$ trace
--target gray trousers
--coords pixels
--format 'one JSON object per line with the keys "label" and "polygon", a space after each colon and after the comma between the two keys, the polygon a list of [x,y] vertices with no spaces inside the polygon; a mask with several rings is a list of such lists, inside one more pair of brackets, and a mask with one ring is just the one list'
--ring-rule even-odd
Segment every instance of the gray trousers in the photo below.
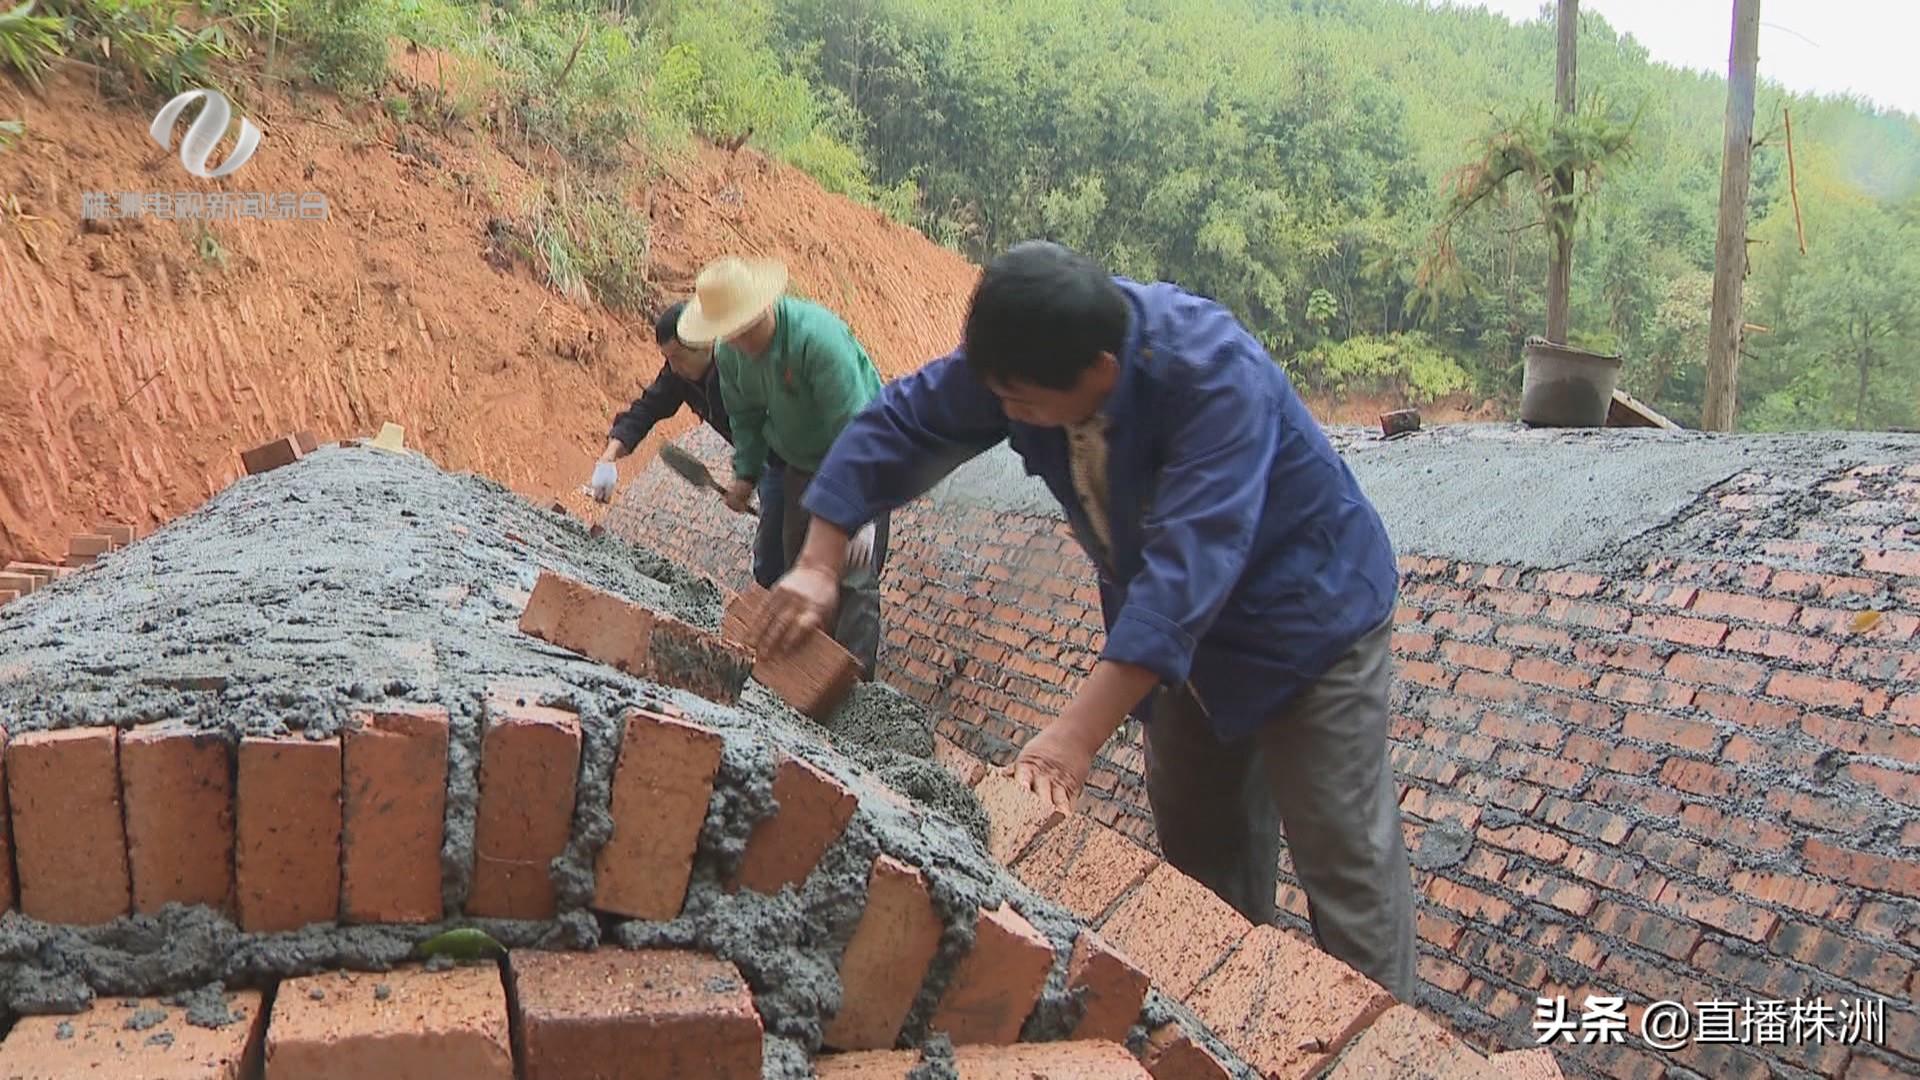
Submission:
{"label": "gray trousers", "polygon": [[[872,566],[845,573],[840,581],[839,602],[832,637],[861,663],[863,681],[871,681],[874,677],[881,634],[879,580],[884,567],[888,537],[889,515],[884,513],[875,519],[874,552]],[[800,503],[815,474],[787,464],[783,480],[784,518],[782,522],[787,566],[792,566],[804,543],[812,517]]]}
{"label": "gray trousers", "polygon": [[1256,925],[1274,922],[1281,828],[1309,906],[1314,937],[1322,949],[1380,984],[1402,1001],[1412,1003],[1416,990],[1412,881],[1388,744],[1391,621],[1374,630],[1262,730],[1240,743],[1224,744],[1215,737],[1192,695],[1184,689],[1159,693],[1145,728],[1146,783],[1157,832],[1166,861],[1208,887]]}

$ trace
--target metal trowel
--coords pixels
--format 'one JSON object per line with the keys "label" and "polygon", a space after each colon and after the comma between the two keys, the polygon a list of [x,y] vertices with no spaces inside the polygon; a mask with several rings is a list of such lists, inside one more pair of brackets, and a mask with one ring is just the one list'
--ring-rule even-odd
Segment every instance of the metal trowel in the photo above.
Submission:
{"label": "metal trowel", "polygon": [[[695,486],[712,490],[724,496],[728,488],[715,479],[706,465],[676,444],[664,442],[659,451],[660,460],[672,471]],[[757,516],[759,510],[750,502],[746,512]]]}

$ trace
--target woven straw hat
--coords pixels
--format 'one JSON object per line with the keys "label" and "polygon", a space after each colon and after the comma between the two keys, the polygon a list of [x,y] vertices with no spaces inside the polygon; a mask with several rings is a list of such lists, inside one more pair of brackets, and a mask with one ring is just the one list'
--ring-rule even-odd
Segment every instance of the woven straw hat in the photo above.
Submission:
{"label": "woven straw hat", "polygon": [[772,307],[785,291],[788,275],[786,267],[778,260],[760,259],[751,260],[728,255],[709,264],[696,277],[693,298],[687,305],[678,322],[677,332],[681,340],[693,344],[705,344],[735,335]]}

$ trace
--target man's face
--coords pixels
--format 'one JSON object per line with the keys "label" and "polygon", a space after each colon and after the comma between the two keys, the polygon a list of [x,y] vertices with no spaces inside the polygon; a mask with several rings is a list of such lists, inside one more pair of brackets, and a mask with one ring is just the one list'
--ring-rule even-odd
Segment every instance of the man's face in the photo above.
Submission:
{"label": "man's face", "polygon": [[725,340],[733,347],[750,356],[758,356],[764,352],[771,343],[775,328],[775,318],[774,309],[770,308],[752,322]]}
{"label": "man's face", "polygon": [[691,346],[676,340],[661,347],[667,365],[676,374],[683,378],[695,381],[704,378],[712,363],[712,346]]}
{"label": "man's face", "polygon": [[1082,422],[1092,417],[1105,402],[1118,379],[1118,362],[1111,353],[1102,353],[1092,366],[1083,371],[1076,385],[1064,390],[1056,390],[1021,381],[987,380],[987,386],[998,398],[1006,415],[1016,422],[1043,427],[1061,427]]}

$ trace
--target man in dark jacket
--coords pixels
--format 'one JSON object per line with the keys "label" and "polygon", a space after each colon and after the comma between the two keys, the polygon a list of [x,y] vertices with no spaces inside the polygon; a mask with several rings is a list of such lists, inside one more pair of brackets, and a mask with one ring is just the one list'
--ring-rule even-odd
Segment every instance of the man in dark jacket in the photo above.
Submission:
{"label": "man in dark jacket", "polygon": [[[614,461],[626,456],[660,423],[686,405],[731,444],[734,437],[719,385],[719,373],[711,344],[696,347],[678,339],[677,324],[687,305],[682,301],[665,310],[655,322],[656,341],[665,359],[659,374],[640,397],[614,419],[606,446],[596,465],[588,487],[597,501],[608,502],[619,479]],[[757,484],[760,514],[754,544],[752,574],[762,587],[772,587],[787,566],[783,544],[784,462],[769,451],[767,465]]]}
{"label": "man in dark jacket", "polygon": [[777,654],[829,615],[848,535],[866,522],[919,496],[959,464],[1005,439],[1056,497],[1097,573],[1107,637],[1097,662],[1064,711],[1024,744],[1013,775],[1060,810],[1071,809],[1099,750],[1132,714],[1144,724],[1147,793],[1165,858],[1258,924],[1273,921],[1281,829],[1304,888],[1319,945],[1408,1002],[1415,993],[1412,883],[1388,746],[1391,625],[1398,584],[1396,558],[1382,521],[1277,364],[1226,308],[1174,286],[1117,279],[1063,246],[1032,241],[1012,248],[985,271],[973,297],[960,349],[891,384],[841,432],[803,499],[812,520],[804,547],[771,594],[769,623],[758,645]]}

